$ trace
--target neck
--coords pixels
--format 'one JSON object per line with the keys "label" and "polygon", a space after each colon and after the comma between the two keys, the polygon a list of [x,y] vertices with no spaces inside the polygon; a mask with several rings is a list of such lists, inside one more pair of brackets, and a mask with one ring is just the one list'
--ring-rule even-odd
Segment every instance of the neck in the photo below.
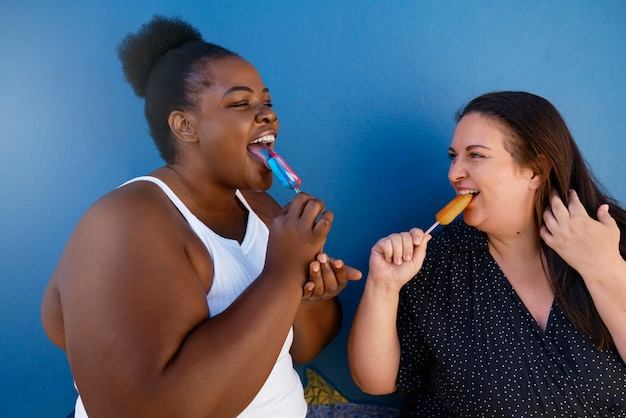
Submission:
{"label": "neck", "polygon": [[535,231],[518,237],[506,239],[489,236],[489,251],[509,282],[541,329],[545,331],[554,296],[551,283],[547,274],[547,267],[545,263],[545,258],[541,252],[539,235]]}
{"label": "neck", "polygon": [[164,180],[168,185],[194,215],[208,227],[221,236],[241,241],[245,233],[248,213],[246,209],[235,195],[236,190],[217,187],[213,183],[200,181],[185,175],[184,171],[177,170],[176,167],[166,166],[156,170],[151,174]]}
{"label": "neck", "polygon": [[534,222],[528,222],[523,226],[512,231],[508,231],[504,233],[493,233],[487,232],[487,235],[490,251],[499,255],[504,258],[513,260],[515,259],[528,260],[537,256],[541,253],[540,241],[540,237]]}

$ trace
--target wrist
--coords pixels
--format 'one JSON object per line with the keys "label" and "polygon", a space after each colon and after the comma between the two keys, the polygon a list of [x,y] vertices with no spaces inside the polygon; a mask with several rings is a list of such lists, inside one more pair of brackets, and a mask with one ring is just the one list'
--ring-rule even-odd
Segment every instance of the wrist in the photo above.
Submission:
{"label": "wrist", "polygon": [[366,290],[373,293],[383,296],[383,297],[398,296],[403,285],[397,282],[390,280],[378,280],[368,275],[365,285]]}

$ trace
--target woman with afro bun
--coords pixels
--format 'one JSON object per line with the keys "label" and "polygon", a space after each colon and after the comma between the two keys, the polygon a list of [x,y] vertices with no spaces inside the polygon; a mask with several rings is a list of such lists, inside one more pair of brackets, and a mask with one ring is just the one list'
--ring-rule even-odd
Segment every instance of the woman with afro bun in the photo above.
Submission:
{"label": "woman with afro bun", "polygon": [[165,165],[144,176],[130,180],[94,203],[77,225],[50,280],[42,302],[42,321],[49,339],[66,352],[78,394],[75,417],[304,417],[307,409],[300,380],[292,364],[310,362],[337,334],[341,321],[341,307],[336,296],[350,280],[360,279],[361,273],[322,251],[334,217],[321,201],[303,192],[282,208],[268,193],[274,174],[254,157],[252,149],[261,143],[272,148],[280,126],[269,93],[255,67],[235,53],[203,40],[199,32],[183,20],[158,16],[124,39],[117,50],[127,79],[138,96],[145,99],[145,114],[151,133]]}

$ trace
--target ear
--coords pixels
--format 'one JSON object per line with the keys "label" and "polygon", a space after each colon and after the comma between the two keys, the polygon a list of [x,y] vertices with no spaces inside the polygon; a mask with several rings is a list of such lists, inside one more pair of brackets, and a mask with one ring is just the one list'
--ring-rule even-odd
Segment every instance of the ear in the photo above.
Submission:
{"label": "ear", "polygon": [[187,142],[193,142],[197,141],[196,130],[194,129],[194,125],[195,121],[193,117],[187,113],[182,111],[174,111],[170,113],[168,119],[168,123],[172,131],[176,137],[182,141]]}
{"label": "ear", "polygon": [[538,190],[541,186],[543,182],[543,175],[539,173],[533,171],[531,176],[529,180],[529,186],[531,190]]}
{"label": "ear", "polygon": [[549,166],[547,158],[542,153],[536,157],[538,162],[537,167],[539,167],[539,172],[533,170],[531,176],[529,180],[531,189],[536,190],[540,189],[544,181],[549,175],[550,169],[549,171]]}

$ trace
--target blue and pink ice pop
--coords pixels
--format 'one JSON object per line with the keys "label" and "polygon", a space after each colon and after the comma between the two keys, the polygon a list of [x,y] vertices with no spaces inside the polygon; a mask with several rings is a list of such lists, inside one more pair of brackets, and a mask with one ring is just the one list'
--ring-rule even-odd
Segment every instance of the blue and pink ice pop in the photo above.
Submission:
{"label": "blue and pink ice pop", "polygon": [[283,186],[291,189],[300,194],[301,179],[298,176],[285,161],[282,157],[265,144],[260,143],[249,146],[249,151],[259,162],[263,164],[274,173],[274,175],[280,182]]}

